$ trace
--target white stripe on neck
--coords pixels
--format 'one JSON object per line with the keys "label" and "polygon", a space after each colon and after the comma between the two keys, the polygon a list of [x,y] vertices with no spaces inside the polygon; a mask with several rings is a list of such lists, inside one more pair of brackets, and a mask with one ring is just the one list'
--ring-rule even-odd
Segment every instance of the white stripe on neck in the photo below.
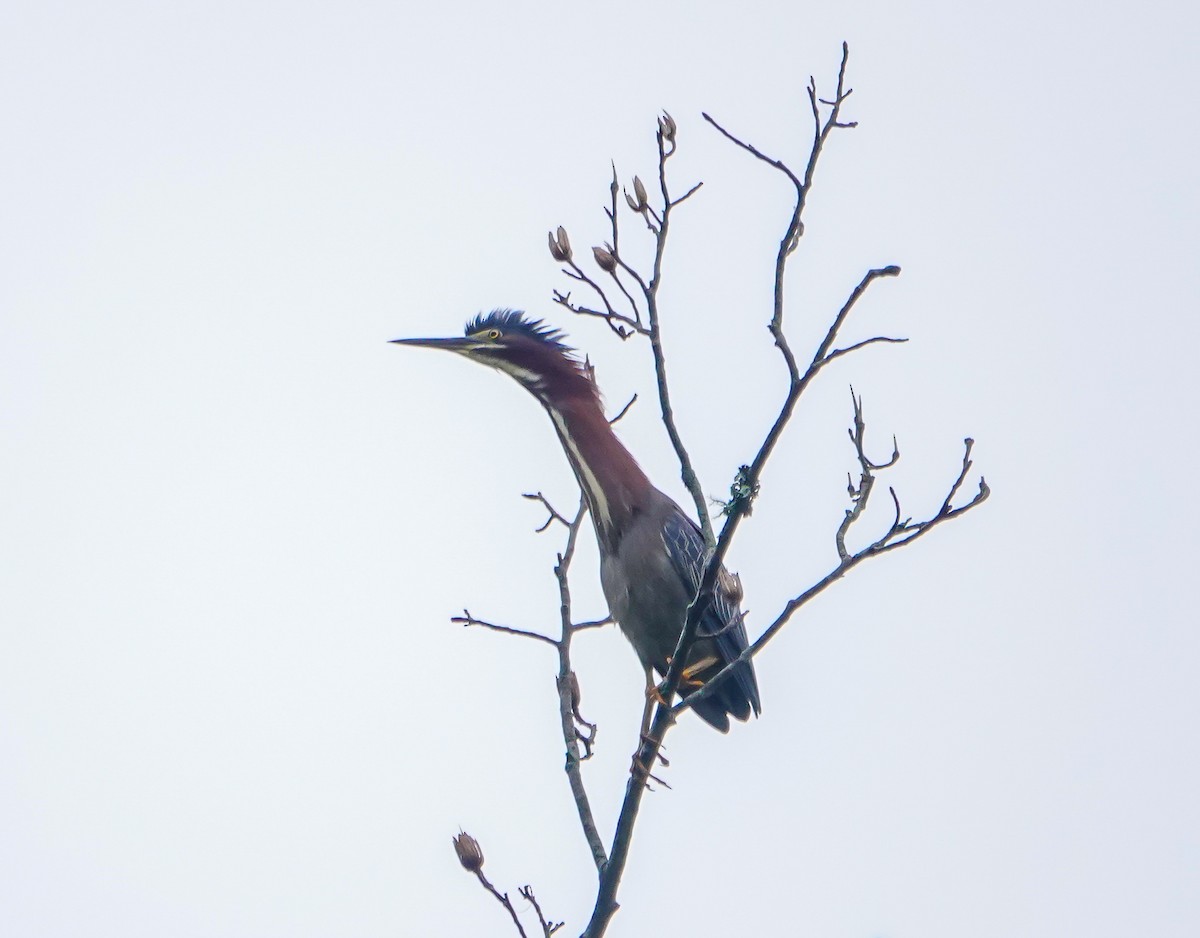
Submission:
{"label": "white stripe on neck", "polygon": [[604,491],[593,471],[583,457],[574,439],[570,433],[565,418],[561,412],[547,404],[546,408],[554,423],[570,459],[577,472],[578,480],[588,496],[590,506],[602,528],[611,529],[611,516]]}

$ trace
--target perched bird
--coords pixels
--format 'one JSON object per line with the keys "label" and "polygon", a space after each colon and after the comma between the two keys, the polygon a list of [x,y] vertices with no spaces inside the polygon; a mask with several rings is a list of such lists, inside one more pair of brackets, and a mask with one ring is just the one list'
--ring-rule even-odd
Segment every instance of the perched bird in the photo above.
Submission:
{"label": "perched bird", "polygon": [[[502,309],[476,317],[467,324],[464,337],[392,340],[398,344],[445,349],[509,374],[539,400],[549,415],[584,496],[595,529],[601,563],[601,584],[612,616],[634,648],[646,673],[648,698],[655,693],[652,671],[665,675],[703,571],[705,543],[699,528],[670,497],[655,488],[613,431],[601,407],[598,389],[583,364],[563,342],[562,333],[517,311]],[[722,567],[713,598],[702,618],[684,672],[684,692],[705,684],[748,646],[740,608],[741,584]],[[738,664],[712,693],[693,707],[699,716],[719,731],[728,732],[730,715],[743,722],[761,709],[753,666],[748,660]]]}

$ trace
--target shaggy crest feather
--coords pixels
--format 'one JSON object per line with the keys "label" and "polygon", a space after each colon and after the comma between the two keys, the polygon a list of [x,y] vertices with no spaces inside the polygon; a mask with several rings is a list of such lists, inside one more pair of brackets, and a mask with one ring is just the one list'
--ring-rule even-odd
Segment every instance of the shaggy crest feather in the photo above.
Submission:
{"label": "shaggy crest feather", "polygon": [[506,308],[499,308],[487,313],[480,313],[466,323],[465,334],[470,335],[494,328],[506,333],[518,333],[540,342],[554,347],[565,354],[573,356],[575,350],[563,343],[565,336],[561,330],[545,324],[543,320],[528,318],[522,311]]}

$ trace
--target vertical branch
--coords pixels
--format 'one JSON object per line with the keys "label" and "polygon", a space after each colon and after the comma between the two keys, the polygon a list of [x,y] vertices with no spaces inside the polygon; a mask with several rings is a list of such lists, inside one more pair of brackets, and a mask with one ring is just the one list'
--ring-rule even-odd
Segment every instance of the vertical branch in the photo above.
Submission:
{"label": "vertical branch", "polygon": [[[581,763],[591,757],[597,726],[584,719],[580,713],[580,691],[578,679],[571,665],[570,646],[574,633],[610,623],[611,618],[575,623],[573,617],[569,575],[577,544],[578,535],[587,511],[586,499],[581,489],[576,511],[570,521],[555,509],[541,492],[526,494],[526,498],[540,502],[548,513],[547,521],[536,530],[543,531],[556,521],[564,525],[568,531],[566,546],[557,556],[554,573],[559,588],[561,637],[557,640],[520,630],[505,628],[500,630],[526,634],[554,645],[557,649],[559,665],[556,678],[561,730],[566,751],[564,767],[583,833],[598,873],[602,873],[609,860],[596,824],[583,778]],[[637,399],[637,394],[608,422],[613,425],[624,417]]]}
{"label": "vertical branch", "polygon": [[[565,770],[582,829],[598,873],[602,871],[607,861],[607,855],[593,815],[582,776],[581,762],[590,755],[595,728],[591,730],[592,736],[583,736],[576,723],[579,705],[579,686],[570,661],[570,642],[577,627],[572,623],[571,598],[568,575],[574,555],[579,530],[586,511],[586,502],[581,492],[580,502],[574,517],[568,526],[568,537],[565,549],[558,556],[554,572],[558,582],[560,598],[561,638],[557,644],[559,663],[559,669],[556,681],[558,693],[561,728],[566,749]],[[581,753],[581,741],[586,749],[586,754]]]}
{"label": "vertical branch", "polygon": [[655,255],[650,280],[642,285],[647,307],[647,324],[653,359],[662,420],[680,464],[681,478],[695,505],[698,521],[706,543],[711,546],[714,542],[714,534],[703,489],[676,424],[667,381],[665,355],[662,347],[658,300],[658,292],[661,285],[663,263],[673,208],[696,191],[698,185],[677,200],[672,201],[667,182],[667,161],[676,151],[676,124],[669,114],[660,119],[656,138],[659,156],[658,165],[659,185],[663,206],[656,233]]}

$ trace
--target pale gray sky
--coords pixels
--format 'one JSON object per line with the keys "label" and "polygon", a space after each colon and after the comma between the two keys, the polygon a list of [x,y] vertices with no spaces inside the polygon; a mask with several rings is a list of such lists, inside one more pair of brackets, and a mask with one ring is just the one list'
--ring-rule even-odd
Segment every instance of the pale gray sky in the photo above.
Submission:
{"label": "pale gray sky", "polygon": [[[708,491],[718,495],[754,448],[782,391],[783,371],[765,335],[771,255],[786,213],[787,185],[703,125],[702,109],[770,152],[802,165],[811,128],[803,88],[810,72],[830,90],[843,38],[851,43],[849,117],[861,123],[829,146],[789,284],[793,342],[810,343],[866,268],[898,262],[904,276],[875,285],[847,333],[909,335],[909,345],[873,348],[826,371],[801,409],[730,560],[745,582],[752,631],[830,566],[852,453],[845,437],[853,381],[881,451],[895,432],[904,456],[893,478],[913,515],[937,507],[969,434],[995,497],[980,511],[856,572],[807,608],[758,662],[764,716],[722,738],[690,718],[670,738],[672,791],[647,798],[612,936],[786,934],[827,938],[1092,938],[1200,932],[1198,628],[1190,590],[1196,551],[1197,378],[1195,8],[1187,4],[742,4],[453,4],[92,4],[9,4],[0,15],[0,908],[5,934],[28,936],[356,936],[513,934],[502,912],[457,865],[449,841],[461,825],[482,841],[492,881],[513,892],[526,881],[575,935],[589,912],[595,880],[562,774],[549,650],[449,624],[459,610],[533,628],[555,622],[554,536],[532,534],[542,515],[518,493],[540,488],[565,507],[574,499],[570,474],[545,414],[508,378],[445,357],[386,345],[393,336],[454,333],[473,312],[507,304],[550,318],[592,357],[612,406],[644,393],[620,431],[658,485],[680,496],[677,472],[650,402],[646,349],[556,310],[545,230],[564,223],[579,249],[602,240],[610,158],[625,179],[652,171],[654,116],[665,106],[680,123],[676,184],[706,183],[678,215],[662,300],[679,416]],[[602,728],[587,776],[603,831],[611,832],[636,734],[641,678],[630,648],[613,629],[577,643],[585,710]],[[602,615],[590,544],[577,563],[580,615]]]}

